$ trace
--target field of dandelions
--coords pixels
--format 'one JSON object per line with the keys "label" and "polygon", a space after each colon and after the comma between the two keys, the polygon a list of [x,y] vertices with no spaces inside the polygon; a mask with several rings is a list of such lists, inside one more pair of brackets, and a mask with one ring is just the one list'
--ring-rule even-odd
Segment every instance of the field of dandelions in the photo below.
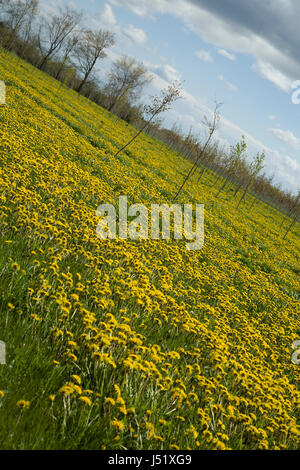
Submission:
{"label": "field of dandelions", "polygon": [[2,52],[0,56],[0,79],[6,83],[7,104],[0,107],[0,340],[5,341],[7,350],[6,365],[0,365],[0,449],[298,449],[300,439],[300,367],[291,362],[292,342],[300,338],[299,291],[299,232],[296,227],[284,241],[279,226],[289,224],[288,218],[259,200],[250,212],[251,195],[239,211],[235,210],[232,186],[216,201],[213,173],[207,171],[200,184],[191,181],[180,195],[179,202],[205,203],[205,244],[200,251],[187,251],[184,240],[114,240],[100,241],[96,235],[96,207],[103,202],[118,205],[118,195],[128,195],[128,203],[169,203],[191,164],[165,145],[144,134],[114,160],[113,155],[134,134],[134,128],[12,55]]}

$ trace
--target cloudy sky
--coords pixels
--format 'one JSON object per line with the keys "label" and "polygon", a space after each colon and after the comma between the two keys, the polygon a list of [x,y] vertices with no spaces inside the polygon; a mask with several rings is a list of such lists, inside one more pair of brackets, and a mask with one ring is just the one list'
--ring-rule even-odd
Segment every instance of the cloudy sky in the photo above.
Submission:
{"label": "cloudy sky", "polygon": [[[265,171],[269,175],[274,175],[274,181],[295,192],[300,182],[300,34],[299,30],[300,0],[198,0],[74,0],[64,1],[86,14],[85,23],[91,28],[104,28],[115,32],[116,44],[108,52],[108,57],[97,64],[99,78],[103,80],[112,60],[125,53],[143,61],[154,77],[151,87],[145,93],[152,94],[177,78],[183,82],[183,97],[165,117],[165,125],[171,126],[176,121],[186,132],[192,126],[195,133],[203,134],[202,120],[204,115],[209,115],[214,106],[214,100],[223,102],[221,123],[217,137],[225,145],[234,144],[244,133],[248,147],[250,160],[258,150],[266,153]],[[62,3],[54,0],[41,0],[49,11]]]}

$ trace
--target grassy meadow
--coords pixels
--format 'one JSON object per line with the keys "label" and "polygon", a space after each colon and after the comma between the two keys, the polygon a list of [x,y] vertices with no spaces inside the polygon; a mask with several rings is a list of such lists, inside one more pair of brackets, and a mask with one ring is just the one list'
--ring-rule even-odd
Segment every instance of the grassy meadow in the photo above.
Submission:
{"label": "grassy meadow", "polygon": [[115,159],[113,155],[134,135],[135,129],[115,116],[14,56],[2,51],[0,57],[0,79],[6,83],[7,104],[0,107],[0,339],[6,343],[6,365],[0,365],[0,449],[300,449],[300,366],[291,363],[292,343],[300,337],[299,294],[299,227],[295,226],[286,239],[282,240],[283,228],[290,223],[288,217],[259,200],[251,207],[253,197],[249,194],[238,212],[231,185],[216,199],[215,173],[207,171],[197,186],[197,174],[185,187],[177,202],[205,203],[205,243],[200,251],[187,251],[184,240],[98,240],[96,207],[103,202],[118,205],[119,195],[128,195],[128,203],[170,203],[192,163],[145,133]]}

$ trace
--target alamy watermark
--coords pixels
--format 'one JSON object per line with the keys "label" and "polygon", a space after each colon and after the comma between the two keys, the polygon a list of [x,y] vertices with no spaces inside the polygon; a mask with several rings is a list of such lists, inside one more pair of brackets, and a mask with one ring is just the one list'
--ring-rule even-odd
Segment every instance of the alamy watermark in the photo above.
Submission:
{"label": "alamy watermark", "polygon": [[107,203],[99,205],[96,212],[97,216],[101,218],[96,230],[98,238],[102,240],[109,239],[118,239],[145,240],[150,238],[154,240],[161,239],[165,240],[171,238],[171,230],[173,233],[173,238],[177,240],[184,239],[189,240],[186,244],[186,249],[191,250],[197,250],[201,249],[204,243],[204,204],[195,204],[195,211],[192,204],[183,204],[183,208],[180,204],[151,204],[149,210],[146,205],[137,203],[128,206],[126,195],[121,195],[119,198],[118,215],[114,205]]}
{"label": "alamy watermark", "polygon": [[297,340],[292,343],[292,349],[294,349],[295,350],[293,354],[292,355],[292,360],[293,364],[299,365],[300,363],[300,340]]}
{"label": "alamy watermark", "polygon": [[293,104],[297,105],[300,104],[300,80],[297,80],[293,82],[291,86],[292,89],[295,90],[292,94],[291,100]]}
{"label": "alamy watermark", "polygon": [[6,362],[6,346],[5,342],[4,342],[0,340],[0,364],[5,364]]}
{"label": "alamy watermark", "polygon": [[4,82],[0,80],[0,105],[2,104],[6,104],[6,87]]}

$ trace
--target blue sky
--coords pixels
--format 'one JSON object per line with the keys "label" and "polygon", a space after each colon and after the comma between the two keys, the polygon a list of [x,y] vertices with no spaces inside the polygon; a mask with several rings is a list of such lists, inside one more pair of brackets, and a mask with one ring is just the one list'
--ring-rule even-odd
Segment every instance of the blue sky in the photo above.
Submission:
{"label": "blue sky", "polygon": [[[296,0],[275,0],[263,2],[259,0],[74,0],[66,3],[84,12],[86,27],[107,29],[115,33],[116,44],[107,53],[107,57],[97,63],[97,75],[103,81],[112,61],[125,53],[144,62],[153,77],[152,83],[141,98],[142,102],[175,79],[183,81],[184,99],[176,103],[173,109],[165,115],[165,125],[170,126],[176,121],[187,132],[192,125],[194,132],[203,137],[205,132],[201,122],[205,114],[209,116],[216,100],[222,102],[220,126],[217,133],[218,140],[226,146],[233,144],[244,134],[248,145],[249,161],[259,151],[265,150],[266,156],[265,172],[268,176],[274,174],[274,181],[294,192],[299,188],[300,172],[300,132],[299,128],[300,106],[292,103],[293,82],[300,79],[300,37],[298,23],[300,15],[300,2]],[[62,3],[55,0],[42,0],[42,5],[49,11],[54,11]]]}

